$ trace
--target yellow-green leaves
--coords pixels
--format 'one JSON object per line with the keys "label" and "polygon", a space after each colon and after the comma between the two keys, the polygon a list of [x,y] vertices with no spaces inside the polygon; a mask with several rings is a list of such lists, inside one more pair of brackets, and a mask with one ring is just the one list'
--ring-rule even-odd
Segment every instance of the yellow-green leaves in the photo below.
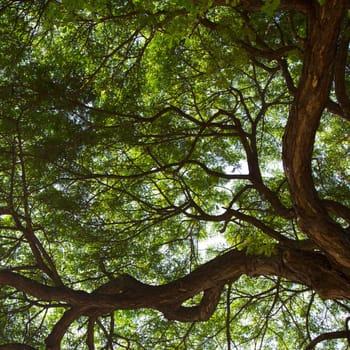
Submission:
{"label": "yellow-green leaves", "polygon": [[264,4],[262,8],[262,9],[268,16],[272,16],[274,12],[275,12],[278,7],[280,3],[280,0],[264,0]]}

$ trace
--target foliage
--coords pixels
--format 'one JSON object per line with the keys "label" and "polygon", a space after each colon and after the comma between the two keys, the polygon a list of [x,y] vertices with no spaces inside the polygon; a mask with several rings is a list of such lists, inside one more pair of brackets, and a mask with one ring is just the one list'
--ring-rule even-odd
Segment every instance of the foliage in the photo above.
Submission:
{"label": "foliage", "polygon": [[[26,1],[4,0],[0,5],[0,150],[0,345],[19,343],[35,348],[60,349],[301,349],[319,334],[345,329],[350,306],[348,240],[350,218],[349,119],[349,27],[346,0],[311,1],[309,5],[299,1],[140,1],[136,0]],[[326,15],[336,37],[313,40],[311,26]],[[346,349],[346,341],[337,339],[325,342],[324,349]],[[337,62],[317,75],[310,74],[326,64],[327,53]],[[321,97],[304,108],[305,91]],[[315,132],[302,124],[301,115],[315,121]],[[325,49],[316,62],[311,56],[318,46]],[[207,314],[196,313],[208,298]],[[310,150],[301,147],[303,140],[311,140]],[[327,73],[331,69],[329,81],[317,84]],[[331,231],[342,243],[326,236]]]}

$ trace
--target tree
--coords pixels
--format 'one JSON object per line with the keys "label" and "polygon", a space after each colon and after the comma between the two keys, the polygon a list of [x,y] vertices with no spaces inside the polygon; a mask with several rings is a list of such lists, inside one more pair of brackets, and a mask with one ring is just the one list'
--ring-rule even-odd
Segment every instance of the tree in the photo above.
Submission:
{"label": "tree", "polygon": [[[350,303],[350,170],[348,161],[350,152],[349,41],[349,2],[344,0],[136,1],[87,0],[83,1],[28,1],[4,0],[1,4],[1,53],[0,60],[1,90],[0,275],[0,349],[66,348],[109,349],[187,349],[246,348],[311,349],[321,342],[329,349],[345,347],[350,335],[347,326]],[[222,242],[210,247],[212,239]]]}

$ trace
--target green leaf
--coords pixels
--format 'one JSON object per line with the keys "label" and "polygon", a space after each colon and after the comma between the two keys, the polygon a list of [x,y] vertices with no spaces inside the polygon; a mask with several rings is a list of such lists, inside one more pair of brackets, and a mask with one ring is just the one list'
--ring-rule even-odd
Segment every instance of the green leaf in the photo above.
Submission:
{"label": "green leaf", "polygon": [[264,0],[264,4],[262,8],[262,9],[268,16],[272,17],[275,12],[279,6],[280,4],[280,0]]}

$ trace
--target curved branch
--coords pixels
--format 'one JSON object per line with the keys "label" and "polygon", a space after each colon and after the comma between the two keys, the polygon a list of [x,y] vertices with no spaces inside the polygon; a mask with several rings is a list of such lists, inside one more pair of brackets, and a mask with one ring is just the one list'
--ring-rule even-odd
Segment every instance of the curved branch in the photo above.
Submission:
{"label": "curved branch", "polygon": [[[292,0],[294,1],[286,0],[281,0],[280,2],[279,9],[284,10],[294,10],[302,12],[306,12],[309,11],[311,6],[309,1],[299,0]],[[264,4],[261,0],[242,0],[238,2],[237,8],[238,7],[243,10],[250,11],[257,11],[261,10]],[[231,6],[227,0],[214,0],[212,6]],[[201,2],[198,0],[193,0],[193,4],[197,4]]]}
{"label": "curved branch", "polygon": [[0,350],[36,350],[35,348],[28,345],[27,345],[20,343],[11,343],[9,344],[4,344],[0,345]]}
{"label": "curved branch", "polygon": [[82,312],[83,311],[79,308],[73,308],[66,311],[61,318],[56,324],[49,335],[46,339],[46,350],[59,350],[60,348],[60,344],[62,339],[69,327],[75,320],[81,316]]}
{"label": "curved branch", "polygon": [[[261,173],[257,152],[253,142],[249,143],[249,135],[244,131],[240,120],[232,113],[221,109],[221,113],[226,115],[234,121],[237,132],[241,142],[246,154],[249,171],[249,175],[243,175],[245,178],[250,180],[253,185],[265,200],[266,199],[278,214],[285,218],[293,218],[295,215],[293,209],[285,207],[278,197],[278,195],[267,187],[264,183]],[[242,102],[243,103],[244,98],[240,92],[236,91],[239,95]],[[262,110],[260,113],[263,114]]]}
{"label": "curved branch", "polygon": [[224,179],[235,180],[239,180],[237,179],[244,180],[249,180],[250,178],[249,174],[229,174],[213,170],[207,167],[206,165],[199,161],[194,159],[190,159],[185,162],[189,164],[194,164],[200,167],[206,174],[220,178]]}
{"label": "curved branch", "polygon": [[207,321],[213,314],[220,299],[221,293],[222,293],[223,285],[222,285],[205,290],[201,301],[199,305],[191,307],[187,307],[176,305],[168,307],[168,305],[164,310],[160,310],[168,320],[175,320],[184,322]]}
{"label": "curved branch", "polygon": [[306,350],[310,350],[315,349],[316,345],[321,342],[327,340],[338,339],[343,338],[347,338],[347,340],[350,336],[350,332],[348,331],[334,331],[336,332],[332,332],[324,333],[318,336],[311,341],[305,349]]}
{"label": "curved branch", "polygon": [[35,235],[32,225],[32,220],[30,211],[29,200],[27,177],[26,173],[27,173],[23,149],[23,145],[22,132],[17,122],[18,155],[21,172],[21,184],[23,195],[24,216],[26,227],[23,227],[17,215],[13,210],[12,216],[17,225],[19,229],[23,232],[27,239],[30,247],[40,269],[50,276],[54,282],[58,286],[64,285],[58,273],[55,265],[50,256],[46,251],[39,239]]}
{"label": "curved branch", "polygon": [[[315,136],[323,112],[327,104],[334,72],[334,64],[337,47],[337,39],[340,32],[341,21],[345,10],[345,0],[328,0],[323,7],[314,2],[314,11],[309,13],[308,24],[309,31],[305,51],[302,75],[287,123],[283,141],[283,155],[284,167],[298,220],[299,228],[323,250],[345,271],[350,268],[350,239],[345,230],[331,219],[318,196],[313,182],[311,164]],[[322,30],[327,26],[327,32]],[[320,36],[320,31],[326,35]]]}
{"label": "curved branch", "polygon": [[[115,310],[150,308],[163,312],[168,318],[182,320],[205,320],[212,314],[220,297],[223,285],[239,279],[243,275],[252,276],[271,275],[283,277],[289,280],[306,285],[314,290],[323,298],[350,298],[350,282],[344,274],[333,269],[326,257],[320,253],[291,249],[285,250],[279,249],[277,253],[271,256],[257,255],[248,255],[245,251],[232,250],[205,263],[192,272],[183,277],[163,285],[147,285],[128,275],[122,275],[100,287],[90,294],[65,288],[44,286],[27,278],[8,271],[0,271],[0,284],[14,287],[18,290],[37,297],[43,300],[69,301],[71,308],[65,312],[61,319],[55,326],[46,341],[48,349],[53,350],[59,349],[59,345],[63,336],[73,321],[82,316],[97,317],[111,312]],[[205,292],[201,302],[197,307],[187,308],[180,305],[184,302],[202,292]]]}
{"label": "curved branch", "polygon": [[42,284],[14,272],[7,270],[0,270],[0,286],[7,285],[13,287],[17,290],[33,296],[43,301],[57,301],[66,302],[75,305],[79,305],[90,300],[89,294],[85,292],[72,290],[66,287],[53,287]]}
{"label": "curved branch", "polygon": [[343,219],[350,224],[350,208],[349,208],[338,202],[331,200],[322,200],[322,202],[326,209],[335,215]]}
{"label": "curved branch", "polygon": [[279,242],[281,246],[288,248],[307,250],[311,251],[315,249],[315,244],[309,240],[302,240],[296,241],[282,235],[282,234],[263,223],[262,221],[252,216],[243,213],[237,210],[230,209],[229,212],[231,212],[233,216],[243,221],[251,224],[260,230],[265,234],[269,236]]}

